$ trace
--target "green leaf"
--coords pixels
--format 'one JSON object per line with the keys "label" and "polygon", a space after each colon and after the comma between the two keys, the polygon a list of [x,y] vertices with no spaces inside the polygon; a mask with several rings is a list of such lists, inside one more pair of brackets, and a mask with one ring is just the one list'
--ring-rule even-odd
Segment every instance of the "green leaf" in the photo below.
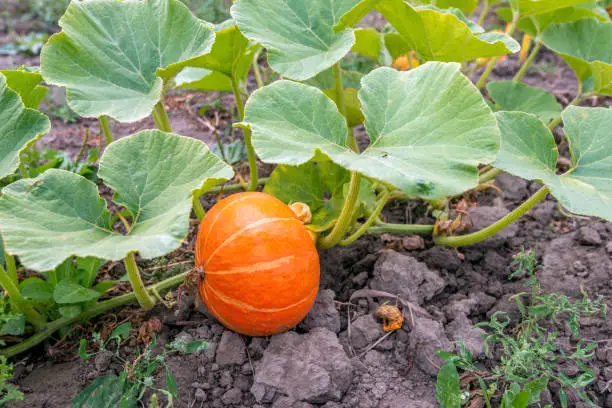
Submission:
{"label": "green leaf", "polygon": [[0,318],[0,336],[8,335],[19,336],[23,334],[25,330],[25,316],[22,314],[12,314],[3,314]]}
{"label": "green leaf", "polygon": [[123,235],[111,229],[110,218],[105,202],[98,194],[97,186],[81,176],[66,171],[51,169],[34,179],[20,180],[4,188],[0,203],[0,223],[8,252],[17,254],[24,265],[33,270],[51,270],[69,256],[91,256],[107,260],[120,260],[132,251],[138,251],[141,257],[148,259],[164,255],[180,246],[187,233],[192,197],[233,176],[232,168],[220,161],[201,141],[150,129],[116,141],[107,148],[100,162],[99,177],[115,192],[114,203],[124,206],[133,216],[130,233]]}
{"label": "green leaf", "polygon": [[418,0],[414,2],[417,4],[432,4],[441,9],[455,8],[458,9],[464,13],[470,13],[474,12],[478,4],[478,0]]}
{"label": "green leaf", "polygon": [[361,28],[356,30],[355,31],[355,43],[352,48],[351,51],[365,56],[373,60],[378,62],[382,48],[383,37],[375,28]]}
{"label": "green leaf", "polygon": [[114,286],[119,281],[115,280],[111,280],[113,281],[105,281],[97,283],[92,289],[102,294],[106,292]]}
{"label": "green leaf", "polygon": [[264,192],[275,196],[285,203],[303,202],[309,206],[313,217],[310,225],[319,226],[324,226],[339,216],[344,203],[344,187],[350,180],[350,173],[346,170],[332,162],[326,161],[317,163],[310,162],[297,166],[280,165],[275,168],[264,188]]}
{"label": "green leaf", "polygon": [[15,70],[0,70],[0,74],[4,75],[6,79],[8,87],[17,93],[21,98],[26,108],[36,109],[46,94],[48,90],[46,87],[39,85],[42,80],[42,76],[36,72],[29,72],[21,69]]}
{"label": "green leaf", "polygon": [[518,0],[518,4],[520,9],[520,13],[521,17],[533,16],[534,15],[546,13],[559,9],[589,2],[593,0]]}
{"label": "green leaf", "polygon": [[173,374],[168,367],[167,365],[165,368],[165,374],[166,386],[168,390],[168,391],[174,398],[178,398],[178,388],[177,386],[176,379]]}
{"label": "green leaf", "polygon": [[[364,117],[361,108],[361,103],[358,97],[358,90],[351,88],[345,88],[342,95],[344,100],[346,115],[347,122],[349,127],[354,127],[364,122]],[[325,94],[337,104],[337,99],[335,89],[331,89],[324,91]]]}
{"label": "green leaf", "polygon": [[525,385],[524,390],[525,392],[529,393],[529,404],[534,404],[540,401],[540,396],[543,391],[547,388],[549,381],[549,377],[545,375]]}
{"label": "green leaf", "polygon": [[[330,68],[305,81],[304,83],[318,88],[323,91],[333,89],[335,85],[332,68]],[[361,80],[364,75],[360,72],[341,69],[341,72],[344,88],[360,89],[361,85]]]}
{"label": "green leaf", "polygon": [[541,121],[548,122],[561,116],[562,108],[553,95],[543,89],[529,86],[522,83],[517,83],[513,81],[496,81],[488,83],[487,88],[489,94],[500,110],[511,111],[519,111],[536,115]]}
{"label": "green leaf", "polygon": [[440,369],[437,377],[436,390],[436,398],[440,404],[440,408],[460,408],[462,401],[462,395],[459,376],[456,367],[452,361],[447,361]]}
{"label": "green leaf", "polygon": [[[521,30],[528,33],[534,37],[539,36],[546,28],[552,24],[556,24],[573,22],[581,19],[594,18],[600,21],[610,21],[606,13],[600,14],[596,8],[589,8],[584,5],[567,7],[555,10],[547,13],[521,18],[518,23],[517,27]],[[497,11],[499,16],[506,22],[512,21],[513,17],[511,9],[507,8],[502,8]]]}
{"label": "green leaf", "polygon": [[204,341],[193,341],[189,343],[188,343],[186,347],[185,348],[184,353],[189,354],[198,353],[207,349],[208,349],[208,343]]}
{"label": "green leaf", "polygon": [[78,316],[82,311],[83,310],[82,306],[78,304],[73,304],[75,305],[60,306],[58,310],[61,316],[63,317],[70,318],[74,318]]}
{"label": "green leaf", "polygon": [[39,138],[50,130],[50,123],[47,117],[40,113],[30,108],[26,108],[18,94],[7,86],[7,80],[4,75],[0,74],[0,178],[1,178],[13,173],[19,166],[21,152],[30,145],[36,142]]}
{"label": "green leaf", "polygon": [[368,14],[375,9],[376,5],[383,0],[361,0],[356,4],[348,11],[341,17],[337,24],[333,27],[336,32],[340,32],[348,28],[354,27],[358,23]]}
{"label": "green leaf", "polygon": [[566,109],[563,114],[565,132],[569,140],[572,158],[571,167],[567,172],[561,175],[556,175],[556,162],[558,155],[553,136],[545,125],[533,116],[518,112],[499,112],[497,116],[502,134],[502,147],[493,165],[523,178],[540,180],[550,188],[551,193],[564,206],[572,212],[612,220],[612,141],[609,137],[609,130],[612,125],[612,110],[604,108],[584,108],[571,106]]}
{"label": "green leaf", "polygon": [[561,56],[575,72],[578,78],[582,82],[592,77],[594,81],[593,91],[602,95],[612,95],[612,23],[603,23],[593,19],[583,19],[571,23],[550,25],[542,34],[542,40],[546,46]]}
{"label": "green leaf", "polygon": [[323,71],[342,59],[350,50],[355,42],[354,32],[349,29],[336,33],[333,27],[345,13],[358,3],[358,0],[340,0],[332,2],[321,0],[269,0],[264,2],[257,0],[239,0],[231,7],[231,13],[241,31],[247,38],[260,43],[266,48],[270,67],[282,75],[295,80],[306,80]]}
{"label": "green leaf", "polygon": [[[231,77],[235,76],[239,82],[244,82],[251,66],[254,54],[258,46],[250,43],[240,32],[231,19],[217,27],[215,40],[209,53],[191,60],[187,63],[189,67],[196,67],[197,71],[187,68],[188,72],[176,80],[185,81],[186,74],[190,80],[189,85],[183,84],[182,87],[188,87],[192,89],[226,91],[232,91]],[[197,80],[193,79],[196,73],[202,74]]]}
{"label": "green leaf", "polygon": [[100,0],[96,1],[73,1],[59,22],[62,32],[51,37],[41,52],[41,68],[44,79],[48,83],[67,88],[67,101],[70,108],[83,117],[95,117],[107,115],[120,121],[133,122],[148,116],[162,95],[164,82],[170,79],[183,68],[188,60],[210,52],[214,39],[213,29],[211,25],[194,17],[188,9],[179,0],[151,0],[137,1]]}
{"label": "green leaf", "polygon": [[79,347],[78,352],[79,357],[83,360],[87,360],[90,356],[86,351],[87,341],[86,339],[82,338],[79,343]]}
{"label": "green leaf", "polygon": [[389,0],[378,4],[377,9],[393,26],[406,42],[408,48],[415,50],[422,58],[428,61],[455,61],[459,62],[471,60],[482,57],[492,57],[518,52],[521,46],[513,39],[505,34],[495,33],[474,33],[467,24],[454,14],[430,9],[415,9],[403,0]]}
{"label": "green leaf", "polygon": [[232,90],[231,78],[222,73],[203,68],[185,67],[175,78],[175,83],[177,87],[181,88],[201,90],[225,92],[231,92]]}
{"label": "green leaf", "polygon": [[[112,375],[107,376],[98,377],[87,387],[72,400],[72,408],[117,408],[123,396],[123,385],[118,376]],[[135,403],[128,406],[136,406]]]}
{"label": "green leaf", "polygon": [[108,341],[112,340],[116,340],[119,343],[124,340],[129,336],[130,332],[132,329],[131,323],[129,322],[125,322],[116,327],[115,328],[112,332],[108,339]]}
{"label": "green leaf", "polygon": [[378,68],[363,78],[359,97],[362,103],[366,128],[371,141],[370,146],[359,155],[346,146],[347,125],[334,103],[316,88],[287,81],[279,81],[253,93],[246,106],[245,123],[252,127],[254,148],[263,161],[281,164],[298,165],[325,156],[345,168],[393,185],[410,195],[432,199],[460,193],[477,185],[477,165],[493,160],[499,148],[499,132],[495,118],[480,94],[467,78],[460,73],[459,65],[432,62],[407,72],[400,72],[387,68]]}
{"label": "green leaf", "polygon": [[485,32],[484,28],[477,24],[472,21],[467,17],[465,15],[461,9],[453,7],[447,8],[442,8],[438,6],[430,5],[426,6],[418,7],[418,10],[425,10],[423,9],[433,10],[437,11],[441,13],[447,13],[455,15],[457,17],[468,26],[473,33],[477,34]]}
{"label": "green leaf", "polygon": [[20,282],[19,287],[20,291],[24,297],[35,300],[46,302],[53,300],[53,286],[48,282],[36,277],[32,277],[24,280]]}
{"label": "green leaf", "polygon": [[59,304],[72,304],[91,301],[97,299],[100,295],[100,293],[91,289],[86,288],[76,283],[69,280],[61,280],[56,286],[53,293],[54,300]]}

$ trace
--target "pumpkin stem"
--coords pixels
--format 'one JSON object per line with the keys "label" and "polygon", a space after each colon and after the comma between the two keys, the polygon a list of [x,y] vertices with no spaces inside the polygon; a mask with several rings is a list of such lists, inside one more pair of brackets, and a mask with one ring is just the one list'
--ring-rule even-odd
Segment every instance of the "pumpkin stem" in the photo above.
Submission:
{"label": "pumpkin stem", "polygon": [[124,263],[130,283],[134,291],[136,298],[143,309],[148,310],[152,309],[155,305],[155,299],[151,297],[144,286],[141,275],[135,260],[134,252],[130,252],[124,259]]}
{"label": "pumpkin stem", "polygon": [[352,171],[347,197],[337,222],[331,232],[326,236],[320,239],[318,243],[320,248],[325,249],[331,248],[340,242],[346,232],[351,226],[351,222],[355,205],[357,201],[359,193],[361,181],[361,174]]}

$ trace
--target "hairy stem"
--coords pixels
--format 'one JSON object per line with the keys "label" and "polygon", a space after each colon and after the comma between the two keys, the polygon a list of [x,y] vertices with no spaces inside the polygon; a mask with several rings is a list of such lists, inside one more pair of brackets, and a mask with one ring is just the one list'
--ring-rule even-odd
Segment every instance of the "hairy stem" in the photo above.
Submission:
{"label": "hairy stem", "polygon": [[345,239],[338,244],[345,246],[350,244],[359,238],[366,233],[369,227],[377,221],[382,210],[387,202],[390,195],[389,191],[384,191],[384,192],[377,205],[373,212],[369,216],[365,223],[361,225],[359,229],[351,235]]}
{"label": "hairy stem", "polygon": [[480,15],[477,23],[478,25],[482,25],[487,14],[489,9],[489,0],[484,0],[484,2],[481,14]]}
{"label": "hairy stem", "polygon": [[261,88],[265,86],[261,73],[260,68],[258,63],[259,57],[263,49],[264,48],[261,48],[254,54],[252,63],[253,71],[256,81],[258,88]]}
{"label": "hairy stem", "polygon": [[16,285],[20,284],[19,283],[17,272],[16,263],[14,256],[5,253],[5,261],[7,269],[8,274]]}
{"label": "hairy stem", "polygon": [[[341,70],[339,61],[338,63],[334,64],[332,68],[334,79],[334,84],[335,88],[334,93],[336,97],[336,103],[339,111],[346,120],[346,109],[344,95],[344,89]],[[358,146],[355,138],[353,133],[350,128],[347,133],[346,144],[354,151],[358,152]]]}
{"label": "hairy stem", "polygon": [[[170,133],[172,132],[172,130],[168,116],[164,106],[163,100],[158,102],[155,106],[154,111],[154,119],[159,130]],[[155,120],[155,116],[157,116],[157,120]]]}
{"label": "hairy stem", "polygon": [[[19,343],[13,346],[0,350],[0,355],[11,357],[23,352],[39,344],[49,337],[56,331],[75,322],[84,321],[95,316],[103,313],[111,309],[131,303],[137,299],[136,294],[133,292],[128,294],[123,295],[104,301],[98,303],[93,306],[88,308],[78,315],[74,317],[64,317],[49,323],[45,325],[42,331]],[[183,282],[188,272],[183,273],[175,276],[148,287],[146,291],[162,291],[177,286]]]}
{"label": "hairy stem", "polygon": [[372,226],[367,229],[368,234],[396,233],[412,233],[428,235],[433,233],[434,225],[403,224],[379,223],[379,224]]}
{"label": "hairy stem", "polygon": [[108,117],[104,115],[103,115],[99,117],[99,124],[104,134],[107,146],[110,145],[113,141],[113,136],[110,127],[108,119]]}
{"label": "hairy stem", "polygon": [[482,173],[479,177],[479,183],[482,184],[494,179],[502,173],[503,171],[497,168],[492,168]]}
{"label": "hairy stem", "polygon": [[143,283],[141,275],[135,260],[134,252],[130,252],[124,259],[124,262],[129,280],[134,291],[136,298],[141,306],[145,310],[149,310],[153,308],[155,304],[155,300],[149,295]]}
{"label": "hairy stem", "polygon": [[361,174],[356,172],[352,172],[347,196],[343,207],[337,222],[331,232],[327,235],[319,239],[318,246],[323,249],[331,248],[340,242],[347,230],[351,226],[350,224],[359,193],[361,181]]}
{"label": "hairy stem", "polygon": [[536,57],[542,47],[542,43],[536,38],[536,44],[523,64],[513,79],[514,82],[520,82],[529,69]]}
{"label": "hairy stem", "polygon": [[[203,194],[220,193],[222,192],[226,193],[235,192],[245,190],[245,186],[241,183],[236,183],[238,184],[233,184],[217,186],[212,188]],[[267,177],[263,177],[258,179],[258,185],[265,185],[269,178]]]}
{"label": "hairy stem", "polygon": [[203,221],[202,220],[206,214],[198,197],[194,195],[192,199],[193,209],[199,221]]}
{"label": "hairy stem", "polygon": [[[257,157],[252,142],[252,138],[251,129],[247,126],[242,127],[247,154],[250,172],[250,180],[247,189],[248,191],[252,191],[256,190],[258,183],[258,178]],[[231,82],[240,120],[244,120],[244,113],[245,109],[240,90],[238,81],[234,74],[232,75]]]}
{"label": "hairy stem", "polygon": [[39,331],[45,324],[45,320],[27,301],[20,292],[16,282],[10,274],[0,264],[0,284],[9,297],[12,305],[14,305],[17,310],[25,315],[28,322],[32,324]]}
{"label": "hairy stem", "polygon": [[[482,89],[486,83],[488,78],[492,72],[496,65],[500,57],[495,57],[490,60],[488,64],[476,85],[477,89]],[[511,23],[506,32],[507,36],[511,36],[515,30],[519,15],[517,14]]]}
{"label": "hairy stem", "polygon": [[459,247],[474,244],[483,241],[499,232],[517,220],[547,196],[549,192],[548,186],[544,186],[526,201],[506,216],[489,226],[481,230],[470,234],[458,236],[436,237],[434,238],[435,244],[453,247]]}

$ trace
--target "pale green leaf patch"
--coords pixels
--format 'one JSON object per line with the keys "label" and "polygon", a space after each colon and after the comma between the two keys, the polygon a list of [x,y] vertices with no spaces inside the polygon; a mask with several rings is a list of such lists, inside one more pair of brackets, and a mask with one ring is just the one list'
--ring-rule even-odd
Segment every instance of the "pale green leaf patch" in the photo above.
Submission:
{"label": "pale green leaf patch", "polygon": [[259,47],[256,43],[250,43],[241,33],[231,19],[217,26],[215,40],[210,52],[202,56],[191,60],[187,63],[187,67],[176,76],[177,84],[184,88],[214,91],[232,91],[231,78],[235,77],[238,83],[244,82],[249,71],[254,54]]}
{"label": "pale green leaf patch", "polygon": [[543,89],[512,81],[494,81],[488,83],[487,90],[492,99],[500,110],[509,111],[519,111],[534,114],[541,120],[547,123],[561,115],[562,108],[553,95]]}
{"label": "pale green leaf patch", "polygon": [[504,34],[488,32],[484,33],[474,33],[473,26],[469,26],[456,15],[450,12],[428,8],[416,9],[402,0],[389,0],[378,4],[376,8],[405,40],[407,47],[417,52],[419,56],[428,61],[442,61],[447,62],[454,61],[459,62],[514,53],[520,51],[520,45],[512,38]]}
{"label": "pale green leaf patch", "polygon": [[[598,6],[594,7],[586,7],[590,4],[585,4],[557,9],[546,13],[520,18],[517,27],[521,30],[528,33],[534,37],[539,36],[546,28],[552,24],[556,24],[567,23],[589,18],[594,18],[600,21],[611,21],[604,9]],[[498,14],[504,21],[509,22],[513,20],[513,14],[511,8],[502,8],[498,10]]]}
{"label": "pale green leaf patch", "polygon": [[339,0],[332,2],[321,0],[268,0],[264,2],[257,0],[239,0],[231,7],[231,14],[243,34],[248,38],[261,44],[266,48],[270,67],[285,77],[301,81],[308,79],[325,70],[342,59],[351,49],[355,42],[355,36],[352,29],[345,29],[336,33],[333,27],[339,22],[341,17],[359,3],[359,0]]}
{"label": "pale green leaf patch", "polygon": [[454,8],[458,9],[464,13],[470,13],[474,12],[478,4],[478,0],[418,0],[414,3],[431,4],[441,9]]}
{"label": "pale green leaf patch", "polygon": [[514,5],[518,4],[519,12],[521,17],[525,17],[530,16],[547,13],[559,9],[581,4],[588,3],[593,0],[515,0]]}
{"label": "pale green leaf patch", "polygon": [[612,126],[612,111],[605,108],[587,108],[570,106],[563,112],[564,128],[570,143],[571,167],[566,173],[560,175],[556,174],[556,164],[558,156],[557,148],[552,134],[545,125],[534,116],[519,112],[498,112],[497,116],[502,134],[502,147],[494,164],[497,168],[527,179],[536,179],[548,186],[551,192],[563,206],[574,213],[600,217],[612,221],[612,141],[609,136],[609,130]]}
{"label": "pale green leaf patch", "polygon": [[44,79],[48,83],[67,88],[67,104],[82,117],[109,116],[119,121],[132,122],[148,116],[162,95],[164,82],[169,80],[185,66],[187,61],[209,52],[215,39],[212,25],[194,17],[185,5],[177,0],[145,0],[141,1],[96,0],[92,1],[72,1],[59,24],[63,31],[51,37],[41,52],[41,68]]}
{"label": "pale green leaf patch", "polygon": [[592,19],[584,19],[570,23],[550,25],[542,34],[542,40],[547,47],[560,55],[570,66],[575,72],[579,80],[583,82],[593,77],[593,91],[602,95],[612,95],[612,23],[605,23]]}
{"label": "pale green leaf patch", "polygon": [[499,148],[499,132],[495,118],[479,92],[459,70],[459,65],[430,62],[414,70],[402,72],[387,68],[378,68],[364,77],[359,95],[365,120],[365,126],[371,141],[370,146],[360,154],[349,149],[346,144],[347,124],[333,102],[318,89],[289,81],[279,81],[255,92],[247,102],[244,122],[252,127],[254,146],[259,156],[266,162],[295,165],[305,163],[312,158],[326,157],[345,168],[395,186],[410,195],[428,198],[441,198],[473,188],[477,183],[477,165],[492,161]]}
{"label": "pale green leaf patch", "polygon": [[0,203],[0,224],[7,252],[18,255],[25,266],[34,270],[43,271],[52,269],[71,256],[91,256],[107,260],[119,260],[132,251],[138,251],[141,257],[148,259],[163,255],[179,246],[187,233],[192,197],[233,176],[233,170],[221,161],[200,141],[159,131],[143,131],[112,143],[106,150],[100,162],[99,177],[115,192],[114,202],[123,206],[131,213],[131,226],[127,234],[123,235],[112,229],[110,215],[105,202],[100,196],[96,185],[76,174],[62,170],[50,169],[34,179],[22,179],[4,188]]}
{"label": "pale green leaf patch", "polygon": [[39,84],[41,83],[42,77],[38,72],[29,72],[21,68],[17,70],[0,70],[0,73],[6,78],[7,86],[18,94],[21,98],[26,108],[36,109],[47,93],[49,89]]}
{"label": "pale green leaf patch", "polygon": [[2,74],[0,74],[0,178],[4,177],[12,173],[18,168],[20,160],[20,153],[30,145],[36,142],[39,138],[50,130],[50,121],[46,116],[33,109],[25,107],[21,97],[14,91],[7,86],[7,78]]}

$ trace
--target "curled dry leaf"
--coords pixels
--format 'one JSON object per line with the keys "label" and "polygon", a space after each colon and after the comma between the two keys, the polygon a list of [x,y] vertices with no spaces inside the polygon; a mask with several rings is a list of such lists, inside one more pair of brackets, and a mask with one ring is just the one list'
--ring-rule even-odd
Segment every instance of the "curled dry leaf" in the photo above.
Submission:
{"label": "curled dry leaf", "polygon": [[143,344],[150,344],[153,334],[161,332],[162,326],[161,321],[157,318],[152,318],[144,323],[140,326],[139,332],[137,337],[137,341]]}
{"label": "curled dry leaf", "polygon": [[384,304],[379,306],[376,312],[377,317],[383,320],[383,330],[386,332],[390,332],[398,330],[402,327],[404,321],[404,317],[402,313],[397,306]]}

